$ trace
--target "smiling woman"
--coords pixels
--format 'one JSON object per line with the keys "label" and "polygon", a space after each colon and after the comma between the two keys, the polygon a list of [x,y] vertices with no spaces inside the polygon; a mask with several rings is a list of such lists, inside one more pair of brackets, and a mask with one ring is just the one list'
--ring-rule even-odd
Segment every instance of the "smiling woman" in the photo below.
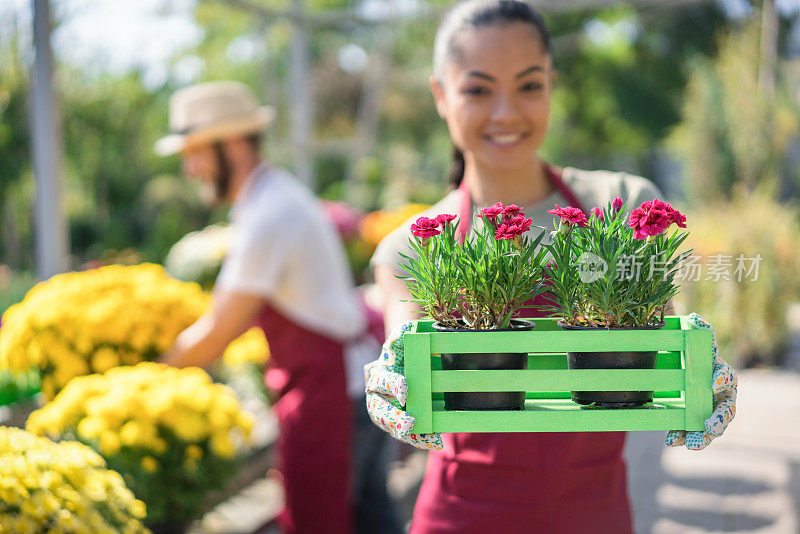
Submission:
{"label": "smiling woman", "polygon": [[[455,160],[451,176],[454,190],[420,216],[433,219],[444,213],[458,214],[459,225],[479,232],[484,220],[475,217],[477,209],[497,203],[518,205],[536,225],[549,226],[553,218],[547,212],[557,203],[588,215],[588,208],[605,205],[617,196],[634,206],[662,195],[647,179],[625,174],[554,167],[542,161],[537,153],[547,134],[555,73],[550,46],[550,35],[540,15],[525,2],[510,0],[469,0],[458,4],[447,16],[436,36],[433,74],[429,82],[439,115],[445,120],[454,146]],[[510,532],[572,533],[576,532],[629,533],[632,529],[622,455],[625,433],[549,433],[447,434],[418,436],[410,433],[414,419],[375,394],[367,399],[374,422],[419,448],[438,448],[429,454],[425,478],[417,501],[410,530],[411,534]],[[409,248],[410,220],[382,241],[371,259],[377,282],[385,294],[385,324],[388,332],[418,316],[410,294],[401,278],[404,259],[417,257]],[[541,301],[534,300],[526,310],[533,317],[545,314]],[[390,337],[386,346],[401,351],[399,339]],[[399,436],[398,427],[407,431]]]}

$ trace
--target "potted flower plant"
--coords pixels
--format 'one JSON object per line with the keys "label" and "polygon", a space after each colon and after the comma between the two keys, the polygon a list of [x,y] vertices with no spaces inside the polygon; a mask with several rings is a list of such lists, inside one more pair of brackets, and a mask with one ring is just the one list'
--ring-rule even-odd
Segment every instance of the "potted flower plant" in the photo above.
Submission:
{"label": "potted flower plant", "polygon": [[235,473],[242,455],[247,449],[247,438],[253,424],[253,417],[244,410],[232,390],[224,385],[212,383],[210,376],[198,368],[179,369],[152,362],[144,362],[134,366],[116,367],[105,372],[75,378],[49,403],[31,414],[26,425],[30,432],[56,439],[76,440],[96,450],[105,460],[110,468],[120,473],[132,492],[147,505],[146,524],[155,533],[182,533],[190,522],[198,517],[210,492],[222,490]]}
{"label": "potted flower plant", "polygon": [[[455,215],[443,214],[435,218],[420,217],[411,227],[412,235],[410,242],[414,256],[403,256],[407,263],[401,266],[409,273],[404,279],[415,302],[435,321],[433,328],[438,331],[462,332],[466,331],[531,330],[535,324],[515,318],[522,309],[543,290],[542,277],[546,251],[540,245],[544,231],[532,238],[525,235],[533,222],[516,206],[497,204],[481,210],[482,224],[471,237],[460,234]],[[445,392],[445,407],[449,410],[478,410],[523,409],[526,392]],[[527,369],[527,353],[493,353],[441,354],[443,370],[508,369]]]}
{"label": "potted flower plant", "polygon": [[151,532],[144,526],[145,504],[134,497],[120,474],[108,468],[103,458],[87,446],[74,442],[55,443],[47,438],[39,437],[20,429],[0,426],[0,533],[87,532],[107,532],[145,534]]}
{"label": "potted flower plant", "polygon": [[[577,208],[557,206],[548,212],[559,217],[548,248],[552,259],[546,268],[551,284],[549,288],[552,314],[563,319],[558,323],[565,330],[598,329],[658,329],[663,327],[665,314],[678,288],[675,278],[682,262],[692,251],[677,252],[689,233],[679,231],[685,226],[686,217],[667,203],[656,199],[644,203],[625,218],[625,203],[616,197],[605,209],[594,208],[589,218]],[[655,369],[656,351],[610,351],[606,352],[568,352],[569,369]],[[580,405],[596,403],[609,407],[626,407],[642,405],[652,400],[653,391],[574,391],[571,398]],[[669,236],[666,231],[675,224],[676,228]]]}

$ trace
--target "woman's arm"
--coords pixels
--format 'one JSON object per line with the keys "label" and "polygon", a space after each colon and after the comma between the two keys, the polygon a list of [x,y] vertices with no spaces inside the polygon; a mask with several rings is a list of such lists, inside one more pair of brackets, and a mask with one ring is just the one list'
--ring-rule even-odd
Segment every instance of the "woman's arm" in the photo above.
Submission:
{"label": "woman's arm", "polygon": [[375,277],[377,285],[382,291],[384,300],[383,309],[385,333],[387,337],[394,328],[406,321],[417,319],[421,316],[417,312],[422,310],[416,303],[402,301],[411,299],[411,295],[404,281],[396,277],[395,273],[388,265],[376,265],[375,270]]}

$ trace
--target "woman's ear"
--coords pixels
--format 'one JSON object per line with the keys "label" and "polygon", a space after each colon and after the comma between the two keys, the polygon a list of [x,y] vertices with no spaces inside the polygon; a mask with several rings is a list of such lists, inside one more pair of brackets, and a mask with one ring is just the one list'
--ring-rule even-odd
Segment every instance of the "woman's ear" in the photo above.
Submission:
{"label": "woman's ear", "polygon": [[438,81],[432,74],[429,79],[429,84],[434,98],[438,113],[441,118],[446,120],[447,116],[445,99],[444,94],[444,90]]}

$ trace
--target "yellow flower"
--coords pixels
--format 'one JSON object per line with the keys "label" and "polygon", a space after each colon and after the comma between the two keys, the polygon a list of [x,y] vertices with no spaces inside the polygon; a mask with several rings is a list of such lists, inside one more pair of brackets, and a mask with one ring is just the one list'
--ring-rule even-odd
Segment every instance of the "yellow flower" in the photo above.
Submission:
{"label": "yellow flower", "polygon": [[44,371],[43,377],[53,377],[41,386],[45,395],[49,400],[74,377],[94,371],[101,372],[120,364],[132,365],[167,350],[179,332],[193,323],[208,307],[210,299],[197,284],[180,282],[169,277],[162,267],[150,264],[132,266],[109,266],[88,271],[57,275],[31,289],[22,302],[9,308],[3,316],[3,328],[0,337],[0,366],[23,370],[35,365]]}
{"label": "yellow flower", "polygon": [[[245,412],[231,389],[212,382],[207,373],[199,368],[179,369],[153,362],[144,362],[134,366],[113,367],[104,373],[75,378],[49,403],[29,416],[28,428],[36,433],[59,435],[71,434],[95,448],[105,457],[117,463],[120,450],[137,468],[137,472],[171,472],[176,469],[195,471],[220,460],[234,458],[242,436],[252,424],[252,416]],[[76,502],[66,492],[59,495],[68,510],[81,517],[80,507],[89,509],[92,503]],[[104,500],[109,488],[95,488],[94,500]],[[209,477],[223,480],[226,475],[209,470]],[[2,480],[0,475],[0,498],[7,502]],[[164,499],[170,496],[151,495],[148,499]],[[126,477],[134,484],[137,478],[126,472]],[[94,532],[93,523],[88,522],[90,532]],[[202,491],[196,488],[187,491]]]}
{"label": "yellow flower", "polygon": [[100,435],[99,444],[101,452],[106,458],[112,456],[118,452],[121,444],[118,435],[111,431],[105,431]]}
{"label": "yellow flower", "polygon": [[195,445],[188,445],[185,450],[185,454],[187,458],[196,460],[202,458],[203,454],[202,450],[199,446]]}
{"label": "yellow flower", "polygon": [[232,458],[235,454],[235,448],[230,438],[227,433],[216,433],[211,437],[210,444],[213,453],[223,458]]}
{"label": "yellow flower", "polygon": [[92,357],[92,369],[96,372],[101,373],[115,366],[119,365],[120,361],[115,351],[108,347],[102,347],[97,349]]}
{"label": "yellow flower", "polygon": [[145,424],[132,420],[123,425],[119,432],[120,440],[122,445],[134,447],[136,446],[153,448],[155,443],[158,438],[158,431],[153,425]]}
{"label": "yellow flower", "polygon": [[[118,474],[107,469],[102,459],[91,449],[76,442],[55,443],[18,429],[0,427],[0,528],[0,532],[17,533],[109,533],[125,531],[135,534],[147,532],[139,520],[144,518],[143,502],[136,501]],[[102,506],[103,514],[97,509]]]}
{"label": "yellow flower", "polygon": [[233,341],[226,349],[223,355],[223,362],[227,365],[235,366],[247,362],[252,362],[261,365],[265,364],[269,357],[269,349],[266,338],[263,332],[260,328],[254,327],[238,338]]}
{"label": "yellow flower", "polygon": [[103,419],[92,417],[87,417],[79,422],[77,428],[78,433],[84,438],[89,440],[99,438],[106,429]]}
{"label": "yellow flower", "polygon": [[156,459],[151,456],[145,456],[141,461],[141,465],[144,470],[149,473],[152,473],[158,470],[159,465]]}
{"label": "yellow flower", "polygon": [[418,204],[408,204],[395,210],[383,210],[370,213],[365,216],[360,225],[360,231],[362,239],[373,248],[387,235],[414,215],[428,208],[430,206]]}

